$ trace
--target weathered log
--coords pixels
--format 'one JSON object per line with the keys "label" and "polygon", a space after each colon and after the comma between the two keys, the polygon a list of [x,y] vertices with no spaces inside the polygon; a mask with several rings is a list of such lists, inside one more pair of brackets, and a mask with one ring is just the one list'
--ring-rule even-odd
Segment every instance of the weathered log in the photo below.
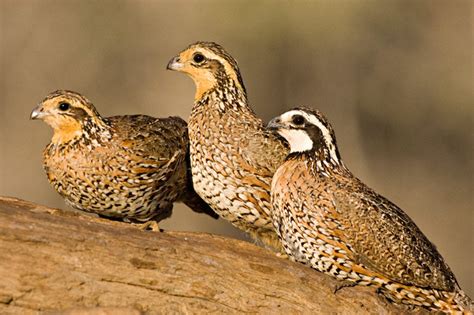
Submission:
{"label": "weathered log", "polygon": [[49,208],[13,198],[0,198],[0,314],[34,314],[40,311],[65,314],[120,314],[199,313],[267,313],[358,314],[362,313],[385,314],[398,314],[404,311],[387,303],[370,288],[354,287],[345,287],[334,293],[338,282],[305,266],[277,257],[274,253],[246,242],[209,234],[176,232],[160,232],[142,231],[129,224],[102,219],[70,211]]}

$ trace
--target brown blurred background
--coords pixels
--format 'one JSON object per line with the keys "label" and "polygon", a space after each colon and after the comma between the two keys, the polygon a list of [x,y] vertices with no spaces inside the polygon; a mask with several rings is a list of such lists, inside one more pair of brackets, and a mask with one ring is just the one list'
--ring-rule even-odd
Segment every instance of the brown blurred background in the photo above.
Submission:
{"label": "brown blurred background", "polygon": [[[168,60],[189,44],[198,40],[211,40],[222,44],[239,62],[253,108],[266,120],[296,105],[309,105],[320,109],[328,116],[336,131],[341,154],[352,171],[368,184],[401,206],[439,249],[455,273],[462,287],[473,297],[474,287],[471,269],[474,265],[473,158],[473,31],[472,1],[297,1],[100,1],[0,0],[0,195],[14,196],[56,207],[67,207],[49,185],[41,167],[41,151],[50,139],[51,129],[43,123],[28,120],[31,109],[49,92],[61,88],[76,90],[91,99],[104,116],[138,113],[160,116],[177,115],[187,118],[191,109],[195,86],[185,75],[164,70]],[[239,237],[243,235],[221,220],[215,221],[193,213],[179,204],[172,218],[161,225],[168,229],[205,231]]]}

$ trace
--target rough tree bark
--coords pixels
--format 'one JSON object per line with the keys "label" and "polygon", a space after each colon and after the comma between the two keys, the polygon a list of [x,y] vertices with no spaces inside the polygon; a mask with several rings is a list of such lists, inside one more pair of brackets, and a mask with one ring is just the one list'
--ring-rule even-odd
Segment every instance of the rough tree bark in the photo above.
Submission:
{"label": "rough tree bark", "polygon": [[160,232],[142,231],[129,224],[111,221],[73,212],[49,208],[13,198],[0,198],[0,314],[35,314],[41,312],[56,314],[115,314],[206,313],[266,313],[359,314],[363,313],[384,314],[398,314],[404,311],[389,304],[368,288],[346,287],[335,293],[336,281],[307,267],[278,257],[273,253],[249,243],[214,235],[178,232]]}

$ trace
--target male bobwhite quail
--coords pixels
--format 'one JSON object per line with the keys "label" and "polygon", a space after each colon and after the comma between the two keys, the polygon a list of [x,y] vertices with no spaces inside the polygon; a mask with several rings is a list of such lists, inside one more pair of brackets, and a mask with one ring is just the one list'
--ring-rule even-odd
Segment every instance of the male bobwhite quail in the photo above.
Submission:
{"label": "male bobwhite quail", "polygon": [[204,212],[216,218],[216,215],[198,195],[194,192],[187,163],[188,145],[187,126],[185,121],[178,117],[158,118],[142,115],[115,116],[105,118],[101,117],[91,102],[79,93],[63,90],[59,90],[48,95],[31,113],[31,119],[42,119],[55,130],[52,139],[45,149],[43,155],[43,165],[49,181],[54,188],[73,208],[98,214],[102,216],[127,221],[144,222],[152,219],[158,221],[171,215],[173,202],[181,201],[190,206],[194,211]]}
{"label": "male bobwhite quail", "polygon": [[339,279],[357,284],[376,287],[378,291],[395,303],[421,306],[431,310],[444,311],[465,310],[470,307],[469,299],[459,287],[454,275],[434,246],[404,212],[394,204],[364,184],[347,169],[340,157],[334,132],[326,118],[319,112],[304,108],[296,108],[272,120],[267,126],[286,139],[290,145],[290,154],[276,172],[272,182],[271,194],[273,209],[273,223],[286,252],[292,259]]}
{"label": "male bobwhite quail", "polygon": [[245,87],[236,61],[220,45],[210,42],[196,42],[180,53],[169,62],[168,69],[186,73],[194,80],[196,87],[195,101],[189,121],[190,152],[194,189],[219,215],[276,251],[280,251],[281,247],[271,221],[270,186],[272,177],[277,168],[283,161],[288,151],[287,146],[283,139],[266,130],[263,122],[255,114],[249,106]]}

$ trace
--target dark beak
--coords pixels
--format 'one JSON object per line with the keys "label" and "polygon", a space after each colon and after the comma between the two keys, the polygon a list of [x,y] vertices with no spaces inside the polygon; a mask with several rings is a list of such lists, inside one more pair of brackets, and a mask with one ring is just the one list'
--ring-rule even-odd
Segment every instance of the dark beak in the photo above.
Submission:
{"label": "dark beak", "polygon": [[281,123],[281,121],[280,117],[277,117],[273,119],[267,124],[267,129],[276,131],[285,126]]}
{"label": "dark beak", "polygon": [[47,115],[43,111],[41,104],[38,104],[33,110],[31,113],[30,118],[31,120],[40,119]]}
{"label": "dark beak", "polygon": [[183,65],[180,60],[179,56],[176,56],[170,60],[167,66],[167,70],[180,71],[183,66]]}

